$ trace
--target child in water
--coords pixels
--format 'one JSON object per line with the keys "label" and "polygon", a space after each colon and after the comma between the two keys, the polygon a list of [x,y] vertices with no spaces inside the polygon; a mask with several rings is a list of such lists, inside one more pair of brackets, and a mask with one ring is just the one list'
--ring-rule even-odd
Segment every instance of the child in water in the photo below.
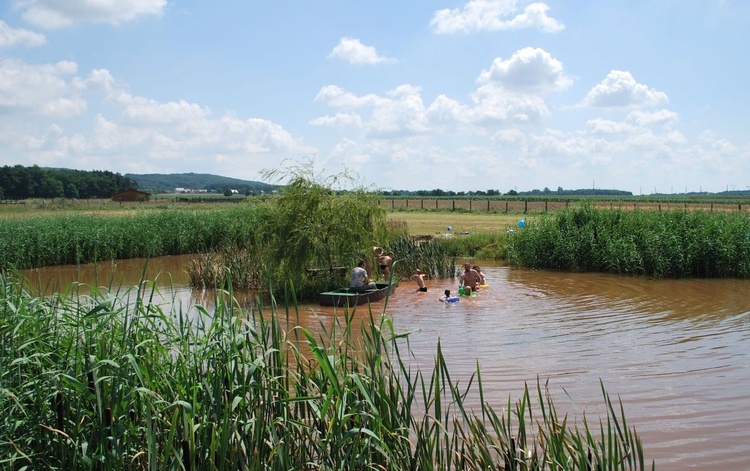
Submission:
{"label": "child in water", "polygon": [[456,296],[451,296],[451,294],[450,290],[446,289],[444,292],[444,294],[440,296],[439,301],[449,303],[458,301],[460,299]]}
{"label": "child in water", "polygon": [[484,275],[481,271],[479,265],[475,265],[471,268],[476,271],[479,276],[478,286],[479,285],[486,285],[486,283]]}

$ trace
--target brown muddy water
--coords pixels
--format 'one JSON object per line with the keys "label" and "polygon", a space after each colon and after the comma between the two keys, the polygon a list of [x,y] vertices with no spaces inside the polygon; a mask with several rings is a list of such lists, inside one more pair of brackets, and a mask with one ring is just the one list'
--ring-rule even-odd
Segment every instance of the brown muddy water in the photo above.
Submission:
{"label": "brown muddy water", "polygon": [[[399,331],[414,331],[409,341],[417,363],[429,368],[439,339],[453,378],[465,385],[479,362],[487,401],[500,411],[509,399],[520,399],[524,383],[535,389],[537,379],[548,384],[559,413],[568,413],[571,421],[584,415],[595,428],[599,417],[606,417],[599,380],[614,400],[622,399],[629,427],[635,427],[643,440],[646,457],[656,460],[658,470],[712,469],[734,471],[750,469],[750,280],[663,280],[595,274],[567,274],[515,269],[486,262],[481,265],[490,285],[477,296],[446,305],[437,300],[444,289],[457,290],[457,280],[427,280],[428,293],[416,293],[416,283],[403,280],[384,310]],[[139,283],[144,267],[144,260],[130,260],[96,267],[53,267],[25,272],[33,284],[48,293],[62,290],[73,281],[123,290]],[[164,301],[188,310],[207,304],[210,297],[189,287],[184,267],[190,257],[163,257],[150,260],[145,278],[155,280]],[[314,331],[344,312],[312,304],[301,306],[299,322]],[[367,317],[367,308],[359,307],[356,316]],[[372,306],[379,315],[383,308],[383,302]]]}

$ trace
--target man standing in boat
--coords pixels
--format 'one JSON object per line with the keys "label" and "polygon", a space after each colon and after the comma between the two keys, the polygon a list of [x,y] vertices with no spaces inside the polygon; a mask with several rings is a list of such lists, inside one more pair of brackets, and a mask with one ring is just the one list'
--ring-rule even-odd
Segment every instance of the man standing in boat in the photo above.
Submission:
{"label": "man standing in boat", "polygon": [[351,275],[350,288],[354,291],[360,292],[368,290],[377,288],[375,282],[370,281],[370,279],[366,270],[364,267],[366,262],[360,261],[357,267],[356,267],[351,271]]}

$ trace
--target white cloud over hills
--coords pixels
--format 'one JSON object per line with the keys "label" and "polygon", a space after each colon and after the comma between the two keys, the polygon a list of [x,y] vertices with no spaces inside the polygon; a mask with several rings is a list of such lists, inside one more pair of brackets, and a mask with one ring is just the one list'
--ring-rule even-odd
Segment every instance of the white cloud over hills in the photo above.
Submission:
{"label": "white cloud over hills", "polygon": [[[704,31],[706,24],[692,24],[693,31],[685,31],[674,11],[650,4],[653,22],[669,15],[676,23],[669,37],[645,23],[629,24],[630,10],[616,11],[616,5],[575,5],[517,0],[468,0],[434,6],[393,2],[368,5],[333,4],[297,5],[238,3],[229,6],[171,3],[161,0],[88,1],[17,0],[5,6],[0,24],[0,149],[4,149],[2,165],[40,165],[139,173],[205,172],[256,180],[259,169],[310,156],[333,171],[348,165],[378,186],[402,189],[516,189],[585,187],[595,180],[604,187],[630,190],[704,187],[744,186],[743,175],[750,175],[750,143],[745,135],[747,99],[731,84],[744,68],[736,40],[712,49],[717,57],[725,53],[726,75],[692,62],[685,49],[695,36],[712,48],[726,30],[735,38],[749,35],[731,22],[744,11],[732,5],[701,5],[701,12],[726,15],[722,28]],[[641,39],[661,48],[651,56],[637,43]],[[703,55],[702,63],[718,59]]]}

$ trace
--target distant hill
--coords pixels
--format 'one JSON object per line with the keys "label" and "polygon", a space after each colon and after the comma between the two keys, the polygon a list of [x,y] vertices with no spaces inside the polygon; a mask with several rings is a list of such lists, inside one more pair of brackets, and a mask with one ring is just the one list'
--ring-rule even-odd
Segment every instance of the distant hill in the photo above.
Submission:
{"label": "distant hill", "polygon": [[250,181],[207,174],[184,173],[180,174],[126,174],[125,177],[137,182],[139,190],[157,193],[162,192],[174,192],[176,188],[181,188],[193,190],[204,190],[221,193],[228,189],[236,190],[243,194],[249,191],[258,193],[262,192],[266,193],[274,191],[278,186],[256,181]]}

